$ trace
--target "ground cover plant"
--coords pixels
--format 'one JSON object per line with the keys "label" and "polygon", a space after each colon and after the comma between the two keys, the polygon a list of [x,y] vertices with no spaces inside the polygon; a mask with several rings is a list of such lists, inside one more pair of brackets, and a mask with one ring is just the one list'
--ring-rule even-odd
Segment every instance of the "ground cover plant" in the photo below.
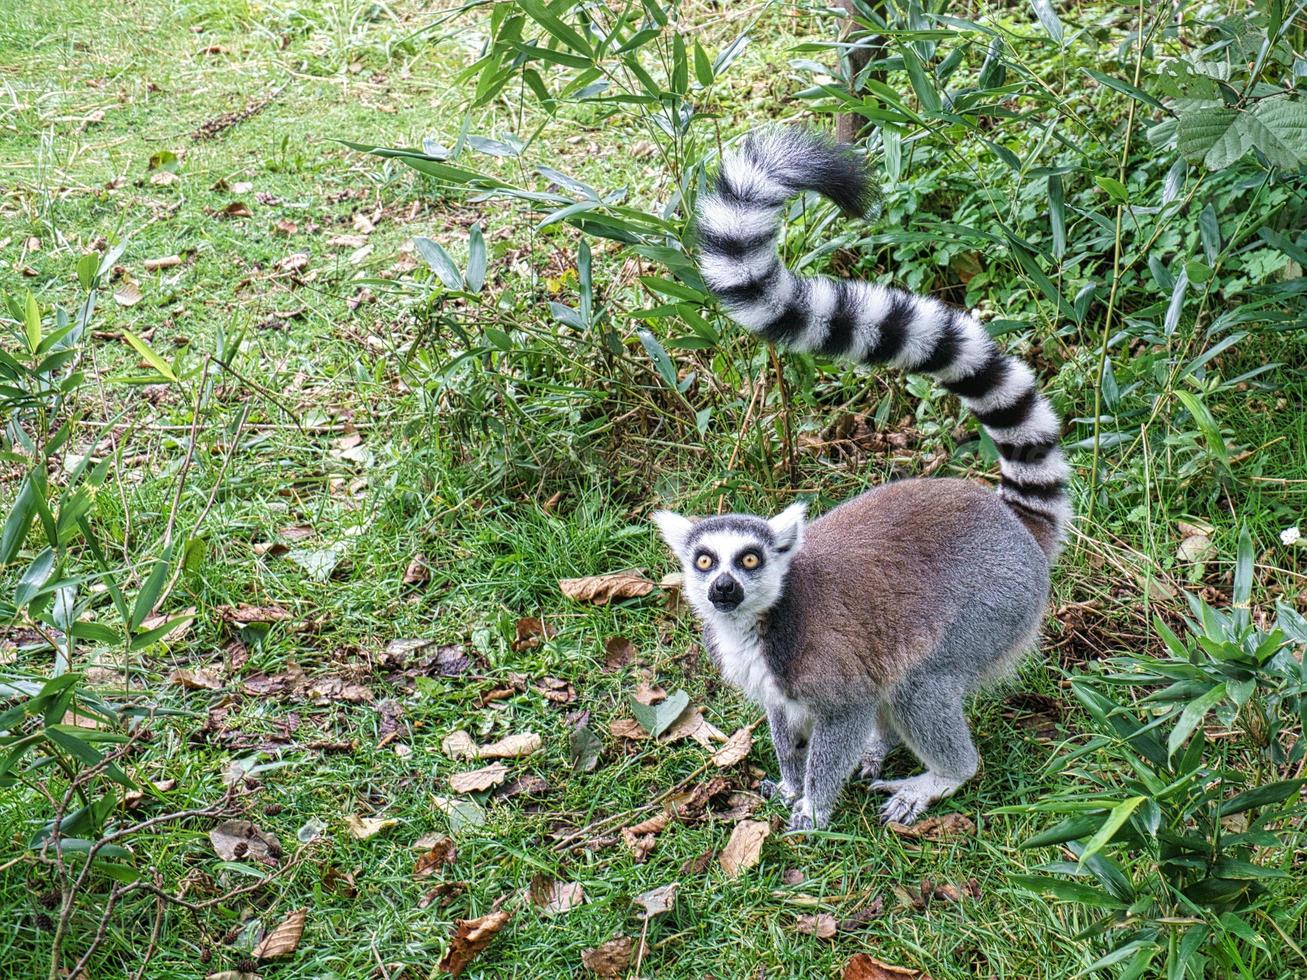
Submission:
{"label": "ground cover plant", "polygon": [[[0,286],[3,491],[0,495],[0,975],[19,977],[698,976],[1290,977],[1305,971],[1303,510],[1307,113],[1302,3],[583,3],[566,0],[446,5],[355,0],[86,4],[0,6]],[[795,267],[895,282],[977,310],[1002,342],[1034,363],[1067,423],[1079,520],[1058,575],[1041,655],[972,707],[982,774],[914,828],[882,828],[874,796],[850,790],[830,830],[791,836],[756,784],[774,761],[759,714],[712,674],[646,515],[654,508],[775,511],[801,494],[822,509],[877,481],[927,473],[992,478],[994,453],[953,399],[924,380],[768,351],[719,315],[694,274],[688,213],[723,146],[755,124],[793,120],[854,135],[880,178],[880,213],[854,222],[814,199],[795,202],[783,249]]]}

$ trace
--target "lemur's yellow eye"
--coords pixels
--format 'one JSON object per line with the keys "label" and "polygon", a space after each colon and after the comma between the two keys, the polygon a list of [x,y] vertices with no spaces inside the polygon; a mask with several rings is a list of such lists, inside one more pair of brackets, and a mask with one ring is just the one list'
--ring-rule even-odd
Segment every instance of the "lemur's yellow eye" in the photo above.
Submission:
{"label": "lemur's yellow eye", "polygon": [[701,554],[696,558],[695,563],[696,567],[703,571],[707,571],[713,567],[714,561],[710,555],[706,554]]}
{"label": "lemur's yellow eye", "polygon": [[740,559],[740,566],[747,570],[752,570],[757,568],[760,563],[760,558],[755,552],[746,552]]}

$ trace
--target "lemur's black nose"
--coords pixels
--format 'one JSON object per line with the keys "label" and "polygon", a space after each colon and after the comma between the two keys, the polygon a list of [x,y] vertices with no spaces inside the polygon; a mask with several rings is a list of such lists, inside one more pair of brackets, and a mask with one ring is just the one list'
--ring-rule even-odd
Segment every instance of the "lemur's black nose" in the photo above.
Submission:
{"label": "lemur's black nose", "polygon": [[722,574],[715,579],[709,589],[709,600],[719,607],[732,608],[740,604],[744,597],[744,591],[740,583],[729,574]]}

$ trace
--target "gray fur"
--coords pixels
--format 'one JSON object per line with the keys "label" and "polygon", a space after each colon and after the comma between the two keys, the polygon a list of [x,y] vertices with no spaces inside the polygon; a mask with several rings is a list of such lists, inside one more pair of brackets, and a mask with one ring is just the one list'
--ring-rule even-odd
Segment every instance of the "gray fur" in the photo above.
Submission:
{"label": "gray fur", "polygon": [[[796,554],[777,552],[775,523],[735,516],[701,520],[674,545],[684,568],[686,596],[705,624],[705,644],[726,677],[766,709],[780,765],[780,782],[765,788],[792,805],[791,828],[825,827],[841,788],[856,768],[877,789],[892,793],[882,812],[886,819],[912,821],[933,801],[950,794],[975,774],[979,762],[962,710],[967,694],[1011,668],[1033,643],[1049,592],[1049,561],[1030,529],[994,493],[968,480],[901,480],[866,492],[803,527],[793,526],[793,509],[783,532],[802,540]],[[726,553],[720,565],[751,549],[763,553],[768,574],[744,581],[745,597],[736,609],[718,609],[708,596],[720,567],[705,573],[694,566],[696,551],[708,541]],[[922,776],[894,782],[876,781],[884,758],[900,740],[928,769]]]}

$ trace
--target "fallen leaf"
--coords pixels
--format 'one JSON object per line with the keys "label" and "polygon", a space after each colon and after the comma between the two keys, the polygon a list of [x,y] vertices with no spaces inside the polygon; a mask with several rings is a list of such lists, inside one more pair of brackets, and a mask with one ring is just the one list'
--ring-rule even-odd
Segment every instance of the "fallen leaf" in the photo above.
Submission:
{"label": "fallen leaf", "polygon": [[360,248],[367,244],[367,240],[363,235],[343,234],[334,236],[328,240],[328,245],[335,247],[341,247],[355,249]]}
{"label": "fallen leaf", "polygon": [[638,824],[622,829],[619,834],[633,856],[634,863],[643,863],[655,846],[658,833],[665,829],[672,817],[665,811]]}
{"label": "fallen leaf", "polygon": [[883,898],[878,894],[870,903],[850,916],[840,920],[837,927],[840,932],[854,932],[864,927],[867,923],[883,914]]}
{"label": "fallen leaf", "polygon": [[275,228],[281,233],[289,236],[298,233],[298,226],[296,222],[288,219],[282,219],[275,223]]}
{"label": "fallen leaf", "polygon": [[916,970],[887,964],[875,959],[866,953],[857,953],[846,963],[841,980],[905,980],[931,980],[928,976]]}
{"label": "fallen leaf", "polygon": [[183,262],[180,256],[175,254],[144,260],[144,268],[148,271],[155,271],[163,269],[170,268],[180,265]]}
{"label": "fallen leaf", "polygon": [[282,852],[280,842],[275,835],[258,829],[253,823],[247,820],[233,819],[221,822],[209,832],[209,838],[216,854],[224,861],[239,861],[250,860],[275,865]]}
{"label": "fallen leaf", "polygon": [[223,685],[222,680],[205,669],[196,669],[180,668],[171,672],[168,676],[168,682],[187,690],[220,690]]}
{"label": "fallen leaf", "polygon": [[647,706],[651,706],[667,699],[667,693],[662,687],[650,685],[647,681],[642,680],[637,683],[635,691],[632,696],[639,703]]}
{"label": "fallen leaf", "polygon": [[668,884],[655,888],[636,897],[633,901],[644,909],[644,918],[649,919],[655,916],[668,912],[673,906],[679,883],[673,882]]}
{"label": "fallen leaf", "polygon": [[559,678],[546,676],[536,683],[536,687],[548,701],[558,704],[572,703],[576,698],[575,688],[568,682]]}
{"label": "fallen leaf", "polygon": [[536,648],[545,640],[552,638],[554,631],[547,627],[538,617],[521,617],[515,623],[515,638],[512,644],[512,649],[516,652]]}
{"label": "fallen leaf", "polygon": [[225,970],[212,973],[206,975],[206,980],[261,980],[260,974],[238,970]]}
{"label": "fallen leaf", "polygon": [[442,743],[442,752],[451,759],[477,759],[479,754],[479,748],[470,734],[463,730],[458,730],[443,738]]}
{"label": "fallen leaf", "polygon": [[752,734],[750,728],[746,727],[738,730],[713,754],[712,759],[713,764],[720,768],[728,767],[742,761],[748,754],[752,746]]}
{"label": "fallen leaf", "polygon": [[242,626],[254,623],[267,623],[290,620],[292,617],[290,612],[278,606],[272,605],[256,606],[243,603],[236,605],[226,605],[215,607],[214,612],[222,621]]}
{"label": "fallen leaf", "polygon": [[486,790],[503,782],[507,775],[507,767],[502,763],[497,762],[476,770],[450,775],[448,782],[453,792],[462,793],[476,792]]}
{"label": "fallen leaf", "polygon": [[466,891],[468,887],[468,882],[460,881],[441,882],[424,894],[417,904],[417,909],[424,909],[431,905],[434,901],[439,900],[442,908],[452,902],[454,898]]}
{"label": "fallen leaf", "polygon": [[532,731],[523,733],[511,735],[492,743],[480,747],[478,754],[480,758],[489,759],[520,758],[530,756],[541,750],[543,743],[542,737]]}
{"label": "fallen leaf", "polygon": [[371,234],[375,229],[375,224],[373,220],[361,212],[357,212],[353,215],[352,222],[353,228],[360,234],[365,236]]}
{"label": "fallen leaf", "polygon": [[581,957],[583,966],[597,976],[603,978],[618,978],[623,976],[629,967],[631,954],[634,943],[632,938],[619,935],[598,947],[582,951]]}
{"label": "fallen leaf", "polygon": [[292,912],[271,932],[266,935],[253,951],[253,956],[260,960],[274,959],[289,955],[297,949],[306,924],[307,908],[302,908]]}
{"label": "fallen leaf", "polygon": [[309,696],[320,701],[341,701],[358,704],[370,702],[373,697],[371,690],[366,686],[337,676],[310,679],[304,690]]}
{"label": "fallen leaf", "polygon": [[782,874],[782,880],[785,885],[795,886],[801,884],[805,880],[805,876],[803,872],[796,868],[786,868]]}
{"label": "fallen leaf", "polygon": [[763,844],[770,832],[770,824],[765,821],[744,820],[735,825],[729,840],[719,856],[719,864],[728,876],[734,877],[759,863]]}
{"label": "fallen leaf", "polygon": [[940,841],[959,836],[968,836],[976,834],[976,824],[969,818],[959,813],[949,813],[927,817],[910,825],[890,821],[886,826],[894,833],[908,838]]}
{"label": "fallen leaf", "polygon": [[297,252],[284,257],[276,263],[276,267],[283,271],[288,271],[292,272],[304,269],[310,263],[310,255],[305,252]]}
{"label": "fallen leaf", "polygon": [[438,837],[430,841],[422,840],[428,846],[416,859],[413,871],[414,877],[427,877],[436,873],[443,865],[455,863],[456,855],[456,850],[453,840],[447,837]]}
{"label": "fallen leaf", "polygon": [[575,601],[603,605],[615,600],[643,597],[653,591],[655,586],[642,569],[631,570],[573,579],[560,580],[558,584],[564,596]]}
{"label": "fallen leaf", "polygon": [[116,303],[121,306],[126,307],[134,306],[141,301],[143,295],[139,287],[135,282],[127,281],[114,292],[113,296]]}
{"label": "fallen leaf", "polygon": [[835,936],[837,929],[837,924],[834,916],[827,913],[818,913],[818,914],[798,916],[795,923],[796,930],[801,933],[815,936],[822,939],[830,939]]}
{"label": "fallen leaf", "polygon": [[348,547],[344,542],[337,542],[324,548],[290,550],[284,555],[287,560],[303,569],[312,580],[321,583],[327,582],[344,557]]}
{"label": "fallen leaf", "polygon": [[633,719],[616,719],[609,724],[609,732],[612,737],[633,740],[641,740],[648,739],[649,735],[641,725]]}
{"label": "fallen leaf", "polygon": [[619,636],[610,636],[604,641],[605,653],[605,661],[604,670],[609,672],[618,670],[636,660],[638,656],[638,649],[629,639]]}
{"label": "fallen leaf", "polygon": [[345,818],[345,825],[350,834],[356,839],[367,840],[397,825],[398,821],[392,818],[361,817],[352,814]]}
{"label": "fallen leaf", "polygon": [[245,679],[242,683],[244,693],[256,696],[265,696],[281,694],[300,690],[307,680],[302,668],[290,663],[286,670],[277,675],[256,675]]}
{"label": "fallen leaf", "polygon": [[574,772],[589,772],[595,769],[603,749],[603,741],[584,723],[573,731],[569,740],[569,756]]}
{"label": "fallen leaf", "polygon": [[1190,534],[1181,541],[1176,554],[1177,559],[1184,562],[1205,562],[1215,554],[1216,549],[1210,538],[1204,534]]}
{"label": "fallen leaf", "polygon": [[433,803],[436,808],[446,815],[452,832],[457,833],[468,827],[478,827],[484,825],[486,818],[485,810],[475,800],[449,798],[437,795],[433,797]]}
{"label": "fallen leaf", "polygon": [[728,741],[726,735],[705,719],[700,708],[695,705],[685,710],[664,734],[661,739],[666,742],[674,742],[688,737],[709,750],[714,749],[716,744]]}
{"label": "fallen leaf", "polygon": [[448,951],[437,967],[442,971],[456,977],[488,946],[495,936],[511,920],[511,913],[501,910],[470,920],[455,920],[455,928]]}
{"label": "fallen leaf", "polygon": [[585,895],[581,884],[564,882],[554,879],[549,874],[540,873],[532,877],[529,890],[529,896],[532,904],[544,914],[549,915],[562,914],[585,902]]}
{"label": "fallen leaf", "polygon": [[403,576],[402,583],[408,585],[424,585],[430,582],[431,572],[423,555],[415,555],[410,561]]}
{"label": "fallen leaf", "polygon": [[762,796],[756,793],[741,791],[736,791],[729,794],[726,799],[724,808],[712,811],[712,817],[717,820],[735,822],[742,820],[760,809],[765,802]]}
{"label": "fallen leaf", "polygon": [[713,850],[707,850],[697,856],[686,861],[680,866],[680,875],[685,876],[698,876],[704,874],[711,863],[714,854]]}
{"label": "fallen leaf", "polygon": [[689,695],[683,690],[678,690],[658,704],[644,704],[632,698],[631,705],[632,713],[636,721],[653,737],[657,737],[671,727],[689,705]]}
{"label": "fallen leaf", "polygon": [[252,216],[252,212],[249,206],[245,203],[241,201],[233,201],[218,212],[220,216],[228,218],[247,218]]}
{"label": "fallen leaf", "polygon": [[507,799],[521,795],[530,796],[538,796],[550,793],[552,789],[549,783],[541,777],[530,774],[526,774],[508,782],[494,790],[492,794],[496,799]]}

